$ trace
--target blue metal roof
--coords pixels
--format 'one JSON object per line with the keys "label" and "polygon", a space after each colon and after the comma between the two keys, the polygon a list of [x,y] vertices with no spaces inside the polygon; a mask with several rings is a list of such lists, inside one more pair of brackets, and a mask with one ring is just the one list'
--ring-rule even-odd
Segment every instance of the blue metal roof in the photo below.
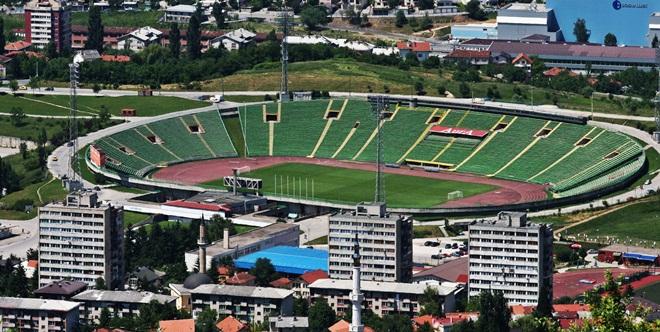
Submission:
{"label": "blue metal roof", "polygon": [[639,253],[635,253],[631,252],[629,253],[625,253],[623,254],[623,258],[633,259],[647,261],[653,262],[658,258],[655,256]]}
{"label": "blue metal roof", "polygon": [[258,258],[266,258],[270,260],[277,272],[291,274],[296,274],[300,275],[310,271],[319,270],[328,271],[328,252],[322,250],[285,246],[278,246],[256,252],[239,258],[234,261],[235,267],[241,269],[252,269],[255,265]]}

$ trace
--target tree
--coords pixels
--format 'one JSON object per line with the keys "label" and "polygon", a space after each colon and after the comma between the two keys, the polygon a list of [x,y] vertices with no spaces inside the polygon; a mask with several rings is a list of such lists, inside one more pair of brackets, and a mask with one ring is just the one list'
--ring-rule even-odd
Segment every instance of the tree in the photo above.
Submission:
{"label": "tree", "polygon": [[400,28],[407,24],[408,22],[408,21],[403,10],[398,10],[396,14],[395,23],[396,26]]}
{"label": "tree", "polygon": [[425,95],[426,93],[425,89],[424,91],[424,86],[422,82],[420,81],[416,81],[414,85],[415,91],[417,95]]}
{"label": "tree", "polygon": [[409,317],[405,315],[399,314],[388,314],[383,316],[378,327],[375,327],[376,330],[380,332],[412,332],[413,330],[411,322]]}
{"label": "tree", "polygon": [[277,275],[274,267],[269,259],[265,258],[259,258],[255,263],[255,267],[250,270],[250,273],[256,277],[255,282],[258,286],[267,287],[269,286],[269,283],[275,279]]}
{"label": "tree", "polygon": [[295,298],[294,299],[293,308],[293,312],[294,316],[303,317],[304,317],[308,316],[309,312],[309,305],[306,299],[297,297]]}
{"label": "tree", "polygon": [[467,13],[468,11],[468,17],[477,20],[482,20],[486,18],[486,15],[482,8],[479,0],[472,0],[467,3],[466,8]]}
{"label": "tree", "polygon": [[464,82],[461,82],[459,85],[459,93],[462,98],[467,98],[471,96],[471,90],[468,84]]}
{"label": "tree", "polygon": [[11,79],[9,83],[9,87],[13,93],[14,92],[17,91],[19,87],[18,83],[19,82],[14,79]]}
{"label": "tree", "polygon": [[99,318],[99,322],[98,326],[101,327],[109,327],[110,325],[111,318],[109,309],[106,307],[104,307],[101,311]]}
{"label": "tree", "polygon": [[425,10],[432,9],[435,7],[435,4],[433,0],[420,0],[419,3],[419,7],[421,10]]}
{"label": "tree", "polygon": [[434,332],[434,330],[432,326],[427,322],[425,322],[418,330],[417,328],[416,332]]}
{"label": "tree", "polygon": [[308,6],[300,12],[300,16],[304,25],[306,26],[308,30],[315,30],[321,25],[328,23],[328,19],[327,14],[325,7],[319,6]]}
{"label": "tree", "polygon": [[22,126],[26,117],[25,113],[21,107],[12,107],[10,111],[10,122],[15,126]]}
{"label": "tree", "polygon": [[212,16],[215,18],[217,27],[220,28],[224,28],[226,24],[226,11],[224,7],[221,3],[215,1],[212,7]]}
{"label": "tree", "polygon": [[21,142],[19,145],[19,150],[23,160],[27,158],[27,144],[25,142]]}
{"label": "tree", "polygon": [[0,50],[4,50],[6,43],[4,31],[4,21],[2,17],[0,17]]}
{"label": "tree", "polygon": [[198,59],[201,55],[201,21],[202,19],[201,6],[199,2],[197,8],[193,14],[190,19],[187,32],[187,46],[188,56],[193,60]]}
{"label": "tree", "polygon": [[491,332],[507,332],[511,330],[509,324],[511,317],[511,313],[506,299],[501,291],[489,292],[483,291],[479,296],[479,317],[476,323],[476,330],[478,331]]}
{"label": "tree", "polygon": [[50,59],[54,59],[58,57],[59,56],[56,44],[52,41],[51,41],[47,44],[46,51],[46,57]]}
{"label": "tree", "polygon": [[100,54],[103,50],[103,43],[104,27],[102,24],[101,13],[100,6],[92,5],[89,11],[88,24],[88,38],[85,44],[85,49],[92,49],[97,50]]}
{"label": "tree", "polygon": [[573,34],[575,35],[576,39],[577,42],[582,43],[587,43],[589,39],[591,33],[587,30],[586,26],[586,22],[583,18],[578,18],[574,24]]}
{"label": "tree", "polygon": [[171,55],[175,58],[178,58],[180,54],[180,50],[181,46],[180,41],[181,37],[180,35],[180,31],[177,23],[173,22],[170,26],[169,43],[169,47]]}
{"label": "tree", "polygon": [[609,46],[616,46],[619,44],[615,35],[611,33],[609,33],[605,35],[604,40],[604,45]]}
{"label": "tree", "polygon": [[99,120],[101,124],[105,124],[111,119],[111,115],[108,109],[105,105],[101,105],[100,107],[99,116]]}
{"label": "tree", "polygon": [[33,93],[35,89],[39,89],[40,87],[40,81],[39,77],[35,76],[31,76],[29,81],[28,84],[28,85],[33,91]]}
{"label": "tree", "polygon": [[435,288],[427,287],[422,295],[419,300],[419,303],[422,308],[421,312],[423,316],[424,315],[442,316],[443,314],[442,307],[439,301],[439,296],[438,292]]}
{"label": "tree", "polygon": [[96,94],[97,94],[101,91],[101,87],[98,83],[94,83],[92,87],[93,92]]}
{"label": "tree", "polygon": [[424,15],[424,16],[420,22],[419,27],[423,30],[431,29],[433,27],[433,23],[429,16],[428,17],[428,13]]}
{"label": "tree", "polygon": [[315,300],[314,304],[309,308],[309,331],[314,332],[325,332],[330,326],[336,322],[336,315],[333,309],[328,305],[327,300],[320,298]]}
{"label": "tree", "polygon": [[393,9],[397,7],[400,3],[400,1],[398,0],[387,0],[387,4],[389,8],[389,9]]}
{"label": "tree", "polygon": [[654,38],[652,40],[651,47],[654,48],[658,48],[658,47],[660,43],[658,39],[658,36],[656,35],[654,35]]}
{"label": "tree", "polygon": [[205,309],[198,315],[195,324],[195,331],[206,332],[213,332],[218,331],[215,325],[218,318],[218,313],[214,310],[209,309]]}
{"label": "tree", "polygon": [[106,287],[105,281],[103,277],[100,277],[95,280],[95,289],[100,290],[107,290],[107,285]]}

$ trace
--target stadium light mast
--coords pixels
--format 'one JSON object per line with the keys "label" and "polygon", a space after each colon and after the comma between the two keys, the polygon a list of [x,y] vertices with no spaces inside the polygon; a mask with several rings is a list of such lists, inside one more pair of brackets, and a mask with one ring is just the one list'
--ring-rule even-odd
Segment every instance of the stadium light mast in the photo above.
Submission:
{"label": "stadium light mast", "polygon": [[376,96],[368,98],[371,104],[372,112],[376,121],[376,128],[377,132],[376,139],[376,147],[377,151],[376,158],[377,171],[376,180],[376,184],[374,202],[377,203],[385,203],[384,185],[383,176],[383,151],[382,128],[381,124],[384,119],[385,112],[388,106],[388,102],[386,96]]}
{"label": "stadium light mast", "polygon": [[70,71],[70,107],[68,120],[69,130],[69,147],[70,163],[68,166],[68,179],[63,183],[70,193],[82,189],[82,182],[77,178],[80,170],[80,162],[76,154],[78,150],[78,134],[77,111],[77,87],[79,76],[79,62],[75,60],[69,65]]}
{"label": "stadium light mast", "polygon": [[280,94],[279,98],[280,102],[289,101],[288,84],[288,50],[287,41],[289,30],[289,17],[288,8],[284,1],[281,12],[281,23],[282,27],[283,37],[281,44],[281,79]]}

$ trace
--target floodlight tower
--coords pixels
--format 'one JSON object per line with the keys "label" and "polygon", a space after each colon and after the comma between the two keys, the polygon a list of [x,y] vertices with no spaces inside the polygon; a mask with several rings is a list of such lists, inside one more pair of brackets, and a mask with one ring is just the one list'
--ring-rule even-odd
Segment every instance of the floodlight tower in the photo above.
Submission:
{"label": "floodlight tower", "polygon": [[69,147],[70,165],[68,165],[68,178],[65,182],[65,187],[71,192],[82,189],[82,182],[77,178],[80,170],[80,163],[76,154],[78,150],[78,133],[77,110],[77,87],[79,76],[79,63],[75,60],[69,65],[70,71],[70,108],[68,120],[69,130]]}
{"label": "floodlight tower", "polygon": [[383,96],[376,96],[368,98],[371,105],[372,112],[376,121],[376,128],[377,132],[376,139],[376,158],[377,172],[375,193],[374,202],[377,203],[385,203],[384,185],[383,176],[383,151],[382,128],[382,122],[384,119],[385,110],[386,112],[388,105],[387,97]]}
{"label": "floodlight tower", "polygon": [[282,27],[283,37],[281,44],[281,85],[279,95],[280,93],[280,102],[287,101],[289,100],[288,85],[288,52],[287,41],[289,30],[289,24],[290,26],[288,8],[283,1],[281,13],[281,22]]}

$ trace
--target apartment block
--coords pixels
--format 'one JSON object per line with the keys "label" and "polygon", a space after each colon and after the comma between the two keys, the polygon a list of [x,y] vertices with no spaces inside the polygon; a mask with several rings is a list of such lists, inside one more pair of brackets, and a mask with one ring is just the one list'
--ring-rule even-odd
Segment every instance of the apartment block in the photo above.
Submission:
{"label": "apartment block", "polygon": [[332,279],[351,279],[352,265],[353,243],[357,234],[359,240],[361,259],[361,280],[367,280],[397,282],[410,282],[412,278],[412,221],[407,217],[401,215],[387,214],[385,204],[359,204],[354,211],[341,212],[329,218],[329,274]]}
{"label": "apartment block", "polygon": [[72,301],[80,302],[80,318],[88,324],[93,324],[97,323],[103,309],[107,307],[112,317],[128,317],[139,316],[141,307],[153,301],[156,301],[162,304],[171,304],[174,308],[176,298],[172,296],[157,294],[149,292],[129,291],[115,291],[93,290],[88,290],[73,297]]}
{"label": "apartment block", "polygon": [[503,292],[510,305],[535,305],[539,302],[541,294],[541,288],[545,288],[547,297],[552,297],[552,280],[553,266],[552,257],[553,229],[546,225],[529,223],[525,213],[513,212],[500,212],[495,220],[484,221],[469,226],[469,297],[477,296],[482,291],[498,290]]}
{"label": "apartment block", "polygon": [[0,297],[0,331],[46,332],[55,331],[71,332],[78,331],[79,311],[79,303],[59,300],[51,300],[28,298]]}
{"label": "apartment block", "polygon": [[120,288],[123,284],[124,274],[123,254],[124,256],[123,208],[100,203],[96,193],[89,191],[80,191],[68,195],[64,202],[51,203],[41,208],[39,212],[39,285],[42,287],[52,282],[64,279],[84,282],[92,288],[97,280],[101,276],[110,289]]}
{"label": "apartment block", "polygon": [[24,18],[25,24],[26,41],[31,43],[33,47],[40,49],[45,49],[50,42],[54,42],[58,53],[71,48],[71,11],[66,2],[55,0],[33,0],[26,3],[24,8],[25,12]]}

